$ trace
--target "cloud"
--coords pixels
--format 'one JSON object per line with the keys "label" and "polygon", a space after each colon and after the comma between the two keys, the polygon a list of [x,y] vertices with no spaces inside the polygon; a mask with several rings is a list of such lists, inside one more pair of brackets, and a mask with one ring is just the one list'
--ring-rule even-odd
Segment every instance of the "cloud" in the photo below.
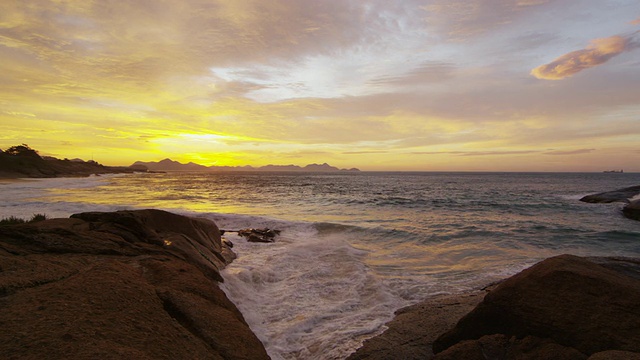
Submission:
{"label": "cloud", "polygon": [[512,23],[517,19],[536,8],[550,2],[550,0],[524,0],[518,1],[504,0],[435,0],[420,8],[426,12],[426,21],[429,27],[441,36],[454,41],[464,41],[484,34],[492,30]]}
{"label": "cloud", "polygon": [[603,64],[612,58],[632,48],[630,39],[622,36],[611,36],[613,37],[595,39],[591,41],[591,44],[584,49],[571,52],[561,56],[550,63],[536,67],[531,71],[531,75],[539,79],[550,80],[560,80],[571,76],[583,70]]}
{"label": "cloud", "polygon": [[635,25],[640,25],[640,17],[638,17],[638,18],[630,22],[630,24]]}
{"label": "cloud", "polygon": [[543,154],[548,155],[570,155],[587,154],[597,150],[592,148],[591,148],[589,149],[582,149],[563,151],[552,151],[546,152]]}
{"label": "cloud", "polygon": [[428,62],[403,74],[397,75],[386,75],[370,80],[368,84],[375,86],[385,86],[390,85],[404,87],[415,85],[421,85],[441,82],[453,78],[456,69],[454,65],[450,63],[440,62]]}
{"label": "cloud", "polygon": [[410,154],[419,155],[449,155],[466,156],[464,157],[473,156],[492,156],[515,155],[534,154],[540,152],[535,150],[514,150],[502,151],[498,150],[496,151],[449,151],[439,152],[435,151],[419,152],[413,152]]}

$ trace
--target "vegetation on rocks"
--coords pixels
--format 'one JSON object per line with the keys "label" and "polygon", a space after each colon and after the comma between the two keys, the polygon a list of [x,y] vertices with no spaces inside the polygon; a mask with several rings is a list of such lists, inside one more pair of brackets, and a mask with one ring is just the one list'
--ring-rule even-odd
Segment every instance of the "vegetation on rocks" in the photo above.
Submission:
{"label": "vegetation on rocks", "polygon": [[13,216],[8,217],[0,220],[0,226],[3,225],[12,225],[16,224],[31,223],[46,220],[47,216],[44,214],[35,214],[28,220],[27,220]]}
{"label": "vegetation on rocks", "polygon": [[140,171],[140,169],[133,169],[126,167],[115,167],[105,166],[93,160],[85,161],[78,159],[74,160],[64,159],[63,160],[48,156],[42,157],[39,152],[33,149],[26,144],[13,146],[3,151],[0,148],[0,178],[40,178],[84,176],[95,174],[118,173]]}

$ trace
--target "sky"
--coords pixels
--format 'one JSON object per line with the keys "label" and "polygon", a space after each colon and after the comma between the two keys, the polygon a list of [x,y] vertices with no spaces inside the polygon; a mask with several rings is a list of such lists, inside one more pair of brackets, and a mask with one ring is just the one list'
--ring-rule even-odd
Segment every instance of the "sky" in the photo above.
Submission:
{"label": "sky", "polygon": [[334,166],[367,170],[446,171],[640,171],[640,0],[281,0],[1,0],[0,5],[0,148],[26,143],[44,155],[95,160],[106,165],[128,165],[136,161],[158,161],[165,158],[208,165],[248,165],[329,163]]}

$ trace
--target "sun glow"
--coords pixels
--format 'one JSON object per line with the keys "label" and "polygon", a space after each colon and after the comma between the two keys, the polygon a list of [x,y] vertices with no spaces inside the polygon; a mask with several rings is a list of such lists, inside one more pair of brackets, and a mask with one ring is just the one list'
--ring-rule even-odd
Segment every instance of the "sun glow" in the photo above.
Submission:
{"label": "sun glow", "polygon": [[167,1],[150,6],[148,2],[29,2],[9,0],[0,4],[0,148],[26,143],[48,155],[64,158],[92,158],[107,165],[127,165],[137,161],[158,161],[164,158],[207,165],[248,165],[329,163],[337,167],[370,170],[484,170],[589,171],[612,167],[640,171],[634,159],[640,134],[636,113],[639,81],[637,14],[640,8],[638,1],[616,0],[616,7],[593,1],[581,11],[604,20],[595,28],[586,16],[555,16],[576,10],[562,2],[498,0],[490,5],[473,0],[460,7],[443,0],[387,2],[248,1],[206,0]]}

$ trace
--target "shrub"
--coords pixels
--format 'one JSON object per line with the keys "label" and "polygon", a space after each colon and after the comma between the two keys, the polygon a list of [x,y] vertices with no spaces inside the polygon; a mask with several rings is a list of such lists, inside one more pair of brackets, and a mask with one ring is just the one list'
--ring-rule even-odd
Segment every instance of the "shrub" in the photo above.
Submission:
{"label": "shrub", "polygon": [[30,220],[28,221],[31,222],[35,222],[42,221],[47,219],[47,216],[44,214],[34,214]]}
{"label": "shrub", "polygon": [[12,216],[9,216],[11,217],[1,219],[0,221],[0,225],[12,225],[25,223],[25,220],[23,219]]}
{"label": "shrub", "polygon": [[9,218],[4,218],[0,220],[0,226],[3,225],[14,225],[18,224],[31,223],[46,220],[47,218],[48,217],[44,214],[34,214],[29,221],[24,220],[24,219],[13,216],[7,217]]}

